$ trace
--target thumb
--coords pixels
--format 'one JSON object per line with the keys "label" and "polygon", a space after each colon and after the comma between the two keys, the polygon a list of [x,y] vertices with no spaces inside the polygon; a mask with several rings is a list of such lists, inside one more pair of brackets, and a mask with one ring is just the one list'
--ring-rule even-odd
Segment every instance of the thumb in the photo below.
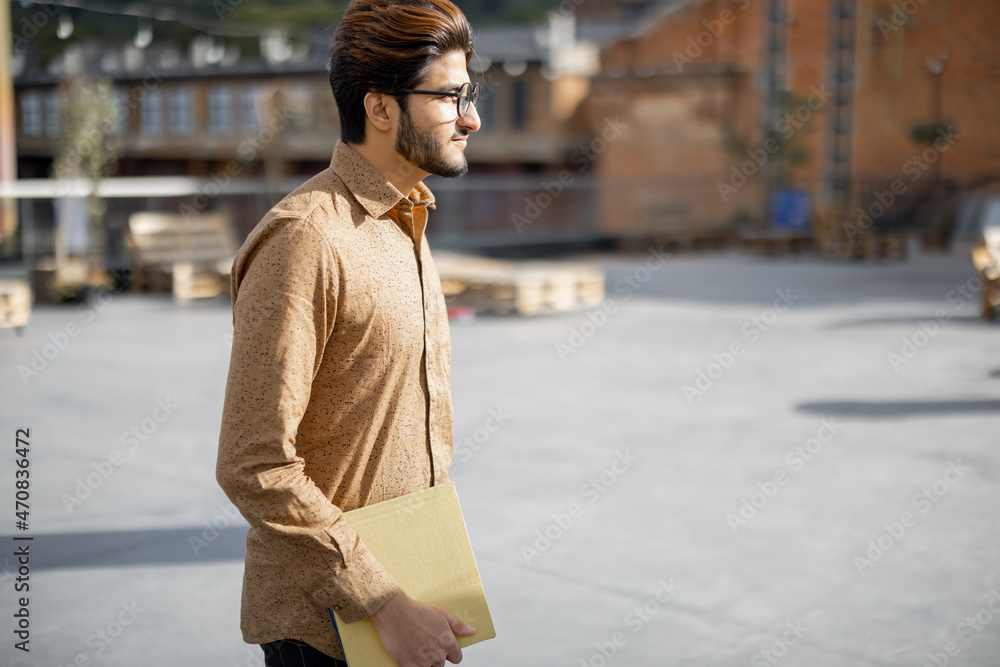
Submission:
{"label": "thumb", "polygon": [[449,613],[445,612],[447,618],[451,629],[455,635],[464,636],[469,636],[475,634],[476,628],[465,623]]}

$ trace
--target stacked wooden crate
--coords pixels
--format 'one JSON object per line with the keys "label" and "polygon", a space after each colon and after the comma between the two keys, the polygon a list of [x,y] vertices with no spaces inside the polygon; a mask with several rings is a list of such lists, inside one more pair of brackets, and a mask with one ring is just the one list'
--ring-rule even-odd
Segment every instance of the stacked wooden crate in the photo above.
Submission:
{"label": "stacked wooden crate", "polygon": [[533,315],[597,307],[603,301],[605,294],[605,277],[603,271],[586,265],[535,261],[506,261],[435,251],[434,258],[449,307],[472,307],[478,312],[490,312],[500,314],[516,313],[524,315]]}
{"label": "stacked wooden crate", "polygon": [[836,208],[820,212],[816,217],[814,224],[815,249],[819,256],[846,259],[858,258],[867,259],[892,258],[905,259],[908,251],[908,237],[905,233],[879,231],[868,221],[859,221],[857,212],[841,208]]}
{"label": "stacked wooden crate", "polygon": [[740,247],[745,250],[764,255],[780,255],[801,253],[812,247],[813,239],[812,235],[793,232],[777,231],[769,232],[746,232],[739,236]]}
{"label": "stacked wooden crate", "polygon": [[972,258],[977,277],[982,286],[981,311],[982,317],[986,319],[993,319],[1000,308],[1000,227],[986,227],[983,232],[983,236],[975,245],[972,252]]}
{"label": "stacked wooden crate", "polygon": [[185,216],[162,213],[143,212],[130,215],[127,241],[132,260],[132,290],[171,291],[177,300],[213,297],[229,291],[229,274],[238,245],[229,217],[223,214],[212,214]]}
{"label": "stacked wooden crate", "polygon": [[19,336],[30,319],[31,307],[31,293],[27,281],[22,280],[2,279],[0,283],[0,328],[15,328]]}

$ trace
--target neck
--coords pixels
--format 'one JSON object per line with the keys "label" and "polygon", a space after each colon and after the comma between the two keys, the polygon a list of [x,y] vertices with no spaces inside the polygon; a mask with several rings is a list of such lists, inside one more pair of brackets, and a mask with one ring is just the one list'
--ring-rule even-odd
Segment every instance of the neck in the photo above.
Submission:
{"label": "neck", "polygon": [[366,143],[350,145],[370,163],[401,193],[406,196],[429,174],[417,168],[403,158],[392,145],[385,142],[366,139]]}

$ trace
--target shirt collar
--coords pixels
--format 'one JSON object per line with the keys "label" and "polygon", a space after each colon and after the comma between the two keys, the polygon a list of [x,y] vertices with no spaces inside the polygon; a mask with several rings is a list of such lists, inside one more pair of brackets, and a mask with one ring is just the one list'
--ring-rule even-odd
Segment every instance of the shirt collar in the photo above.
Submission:
{"label": "shirt collar", "polygon": [[407,198],[386,179],[384,175],[347,143],[337,140],[330,167],[342,180],[364,209],[373,217],[379,218],[403,200],[408,199],[413,205],[424,205],[435,209],[435,198],[432,192],[420,181]]}

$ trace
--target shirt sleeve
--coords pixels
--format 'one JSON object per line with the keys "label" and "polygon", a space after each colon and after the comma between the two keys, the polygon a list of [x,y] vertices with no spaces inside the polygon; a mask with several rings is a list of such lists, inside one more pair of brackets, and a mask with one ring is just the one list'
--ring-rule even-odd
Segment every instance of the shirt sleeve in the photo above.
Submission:
{"label": "shirt sleeve", "polygon": [[233,344],[222,418],[216,476],[221,487],[251,525],[257,537],[276,559],[296,569],[301,586],[322,606],[334,608],[347,623],[372,616],[400,589],[344,519],[343,514],[305,473],[304,459],[296,452],[296,433],[309,401],[312,384],[334,325],[337,301],[338,267],[330,242],[307,219],[273,219],[239,254],[233,268],[234,320]]}

